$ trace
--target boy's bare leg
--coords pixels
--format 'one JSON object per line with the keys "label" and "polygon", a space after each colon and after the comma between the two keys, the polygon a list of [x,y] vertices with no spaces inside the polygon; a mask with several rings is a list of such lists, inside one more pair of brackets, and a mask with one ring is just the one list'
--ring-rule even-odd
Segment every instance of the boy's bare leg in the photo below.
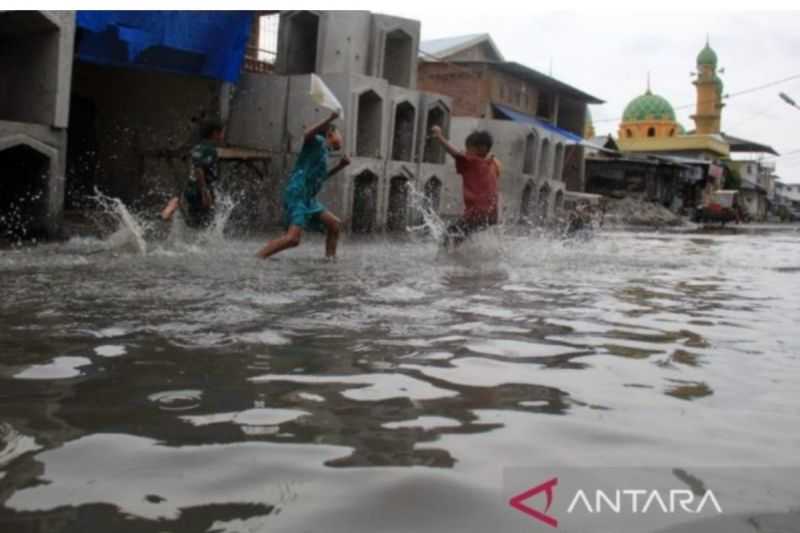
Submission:
{"label": "boy's bare leg", "polygon": [[161,216],[164,221],[169,221],[172,217],[179,206],[179,197],[176,196],[170,199],[165,208],[161,211]]}
{"label": "boy's bare leg", "polygon": [[326,258],[335,258],[336,254],[338,241],[341,231],[341,222],[334,214],[329,211],[325,211],[320,216],[320,221],[325,225],[326,231]]}
{"label": "boy's bare leg", "polygon": [[288,228],[286,233],[282,236],[269,242],[258,252],[257,256],[263,259],[265,259],[281,251],[298,246],[301,240],[303,229],[299,226],[293,225]]}

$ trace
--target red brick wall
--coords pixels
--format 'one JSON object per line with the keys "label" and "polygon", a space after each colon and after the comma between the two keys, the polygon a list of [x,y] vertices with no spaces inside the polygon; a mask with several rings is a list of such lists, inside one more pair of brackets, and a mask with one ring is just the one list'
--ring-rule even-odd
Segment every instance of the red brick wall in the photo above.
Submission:
{"label": "red brick wall", "polygon": [[449,96],[453,98],[452,116],[467,116],[481,118],[487,108],[489,101],[489,85],[482,73],[483,67],[466,66],[443,63],[420,63],[418,70],[418,80],[417,85],[419,90],[437,93]]}

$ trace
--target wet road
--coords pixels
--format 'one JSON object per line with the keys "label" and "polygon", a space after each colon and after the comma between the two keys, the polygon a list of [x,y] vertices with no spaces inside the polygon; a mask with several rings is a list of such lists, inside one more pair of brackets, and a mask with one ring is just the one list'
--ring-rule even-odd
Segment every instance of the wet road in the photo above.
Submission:
{"label": "wet road", "polygon": [[87,239],[0,254],[0,531],[327,531],[510,531],[518,522],[502,497],[504,469],[530,465],[630,466],[743,465],[799,466],[800,431],[800,233],[792,230],[746,234],[610,233],[578,245],[521,235],[473,244],[455,257],[439,257],[432,243],[378,240],[343,243],[337,264],[322,262],[322,241],[313,239],[276,261],[260,262],[252,258],[261,242],[215,239],[207,243],[172,245],[149,244],[147,255],[103,251],[104,243]]}

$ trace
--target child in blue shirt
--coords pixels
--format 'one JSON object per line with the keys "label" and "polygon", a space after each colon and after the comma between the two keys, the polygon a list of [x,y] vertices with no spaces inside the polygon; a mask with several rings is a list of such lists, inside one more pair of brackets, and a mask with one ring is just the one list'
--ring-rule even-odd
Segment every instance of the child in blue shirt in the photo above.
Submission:
{"label": "child in blue shirt", "polygon": [[304,231],[309,229],[324,232],[326,236],[326,258],[335,258],[341,223],[337,217],[315,198],[327,180],[350,164],[350,159],[345,155],[334,168],[329,171],[327,165],[330,150],[337,150],[341,148],[342,142],[341,134],[332,123],[338,116],[336,112],[325,120],[305,132],[303,146],[282,196],[285,235],[270,241],[258,252],[258,257],[267,258],[281,251],[298,246]]}

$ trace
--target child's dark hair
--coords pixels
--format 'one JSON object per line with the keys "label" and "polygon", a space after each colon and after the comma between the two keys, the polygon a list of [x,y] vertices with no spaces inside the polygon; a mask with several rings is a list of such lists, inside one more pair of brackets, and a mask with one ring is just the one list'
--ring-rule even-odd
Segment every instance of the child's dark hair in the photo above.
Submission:
{"label": "child's dark hair", "polygon": [[217,119],[207,119],[202,121],[198,128],[198,132],[200,139],[206,140],[212,137],[214,133],[224,130],[224,124],[221,120]]}
{"label": "child's dark hair", "polygon": [[488,150],[492,149],[493,143],[493,139],[491,135],[488,131],[484,130],[476,130],[469,134],[465,142],[466,146],[479,147],[484,147]]}
{"label": "child's dark hair", "polygon": [[320,132],[323,136],[327,136],[329,134],[337,131],[338,129],[335,124],[331,123],[329,123],[323,127],[320,131]]}

